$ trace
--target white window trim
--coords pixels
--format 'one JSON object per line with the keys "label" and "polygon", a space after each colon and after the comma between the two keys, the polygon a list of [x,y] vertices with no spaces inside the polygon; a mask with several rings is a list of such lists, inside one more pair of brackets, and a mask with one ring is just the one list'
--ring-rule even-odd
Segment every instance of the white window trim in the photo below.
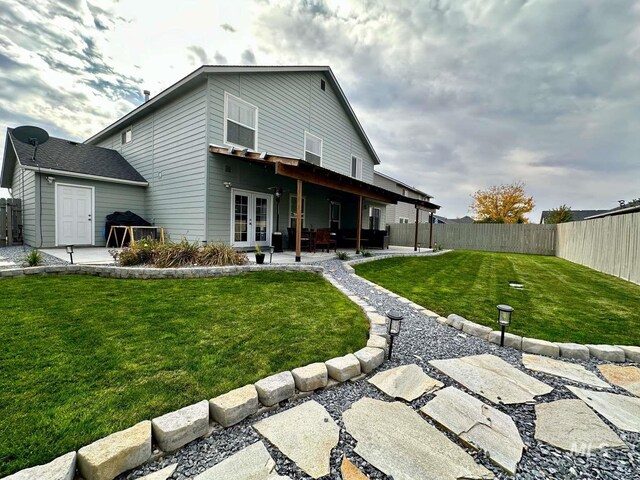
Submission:
{"label": "white window trim", "polygon": [[307,149],[307,138],[310,137],[320,142],[320,166],[322,166],[323,162],[323,139],[315,135],[314,135],[307,131],[305,131],[304,134],[304,140],[303,159],[307,160],[306,159],[306,153],[308,152],[314,155],[316,155],[315,153],[308,150]]}
{"label": "white window trim", "polygon": [[[92,194],[92,207],[91,218],[92,216],[91,224],[91,245],[95,246],[95,198],[95,186],[91,186],[67,183],[55,182],[54,191],[54,228],[55,234],[54,236],[55,246],[61,246],[58,241],[58,188],[63,186],[85,188],[91,189]],[[43,181],[41,177],[39,181]]]}
{"label": "white window trim", "polygon": [[369,222],[373,224],[372,220],[374,217],[373,213],[376,209],[378,212],[378,229],[379,229],[382,223],[382,209],[379,207],[375,207],[373,206],[369,208]]}
{"label": "white window trim", "polygon": [[331,228],[331,224],[333,220],[332,217],[332,209],[333,205],[338,205],[339,209],[338,208],[339,213],[338,218],[338,226],[339,230],[341,227],[341,223],[342,207],[341,202],[332,202],[330,203],[329,216],[329,225]]}
{"label": "white window trim", "polygon": [[[351,155],[350,170],[350,176],[355,179],[362,180],[363,172],[363,160],[362,158],[355,155]],[[357,164],[356,165],[356,176],[351,175],[353,167],[353,159],[356,159]]]}
{"label": "white window trim", "polygon": [[[133,140],[133,133],[132,128],[131,126],[122,130],[120,135],[121,141],[121,145],[126,145],[132,142]],[[124,134],[126,140],[126,132],[130,132],[129,131],[131,132],[131,137],[129,141],[122,142],[122,135]]]}
{"label": "white window trim", "polygon": [[[293,209],[292,204],[292,200],[298,196],[295,194],[289,194],[289,215],[287,223],[288,227],[291,228],[291,220],[297,212],[297,204],[295,210]],[[308,206],[306,200],[306,196],[302,196],[303,201],[302,220],[302,227],[305,228],[306,222],[306,210]]]}
{"label": "white window trim", "polygon": [[[225,145],[237,147],[242,149],[247,148],[254,151],[258,151],[258,125],[259,111],[258,107],[240,98],[225,91],[224,94],[224,106],[223,129],[223,140]],[[232,120],[231,121],[246,128],[252,129],[255,133],[254,144],[253,148],[234,143],[227,140],[228,103],[229,97],[233,99],[233,100],[255,109],[255,128],[243,124]]]}

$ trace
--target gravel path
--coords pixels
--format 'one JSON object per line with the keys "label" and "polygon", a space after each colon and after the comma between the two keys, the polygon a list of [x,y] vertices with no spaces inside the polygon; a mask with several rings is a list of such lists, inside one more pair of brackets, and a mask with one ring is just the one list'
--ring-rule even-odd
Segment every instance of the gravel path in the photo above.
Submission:
{"label": "gravel path", "polygon": [[[356,294],[364,298],[382,314],[392,308],[402,311],[405,316],[401,333],[394,345],[394,359],[384,364],[383,369],[414,363],[419,365],[428,375],[441,381],[447,386],[453,385],[487,403],[486,399],[477,396],[430,366],[428,360],[441,359],[488,353],[496,355],[528,374],[556,388],[549,394],[539,398],[539,403],[574,397],[564,386],[572,384],[564,380],[524,369],[521,363],[521,352],[510,348],[502,348],[433,321],[392,297],[377,290],[344,270],[342,262],[331,260],[318,263],[337,280]],[[526,446],[516,479],[640,479],[640,435],[619,430],[608,421],[603,419],[630,448],[605,450],[586,456],[573,455],[534,440],[534,405],[515,405],[493,405],[498,409],[510,415],[515,422]],[[131,480],[171,464],[179,463],[174,479],[190,479],[244,447],[261,439],[252,427],[255,422],[308,400],[303,398],[289,402],[280,409],[250,418],[233,427],[218,431],[206,438],[195,441],[177,452],[145,465],[119,478]],[[339,468],[343,453],[372,479],[390,479],[354,453],[355,441],[345,432],[341,414],[353,403],[364,396],[389,401],[387,397],[364,379],[355,382],[348,382],[326,390],[314,392],[310,397],[324,406],[341,428],[340,441],[332,455],[330,479],[340,479]],[[265,441],[266,446],[277,465],[277,471],[294,479],[309,479],[299,468]],[[468,453],[500,479],[512,478],[496,467],[481,453],[465,448]],[[598,375],[598,360],[582,361],[573,360]],[[419,409],[435,396],[431,394],[420,398],[410,404],[415,409]],[[615,386],[611,391],[615,393],[628,394]],[[446,435],[464,448],[454,435]]]}
{"label": "gravel path", "polygon": [[[0,247],[0,269],[8,269],[21,267],[25,262],[25,257],[33,249],[28,246],[13,246],[9,247]],[[54,265],[66,265],[68,262],[57,258],[40,251],[43,258],[43,265],[47,266]],[[5,263],[9,263],[9,265],[5,265]]]}

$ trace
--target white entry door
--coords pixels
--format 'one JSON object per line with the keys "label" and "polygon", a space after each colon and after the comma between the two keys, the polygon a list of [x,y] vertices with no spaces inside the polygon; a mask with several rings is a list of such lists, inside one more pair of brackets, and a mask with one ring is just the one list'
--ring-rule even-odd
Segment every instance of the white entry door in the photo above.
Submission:
{"label": "white entry door", "polygon": [[56,184],[56,245],[93,245],[94,241],[93,212],[93,188],[66,184]]}
{"label": "white entry door", "polygon": [[271,195],[241,190],[232,189],[231,193],[232,197],[232,221],[231,244],[237,247],[255,247],[256,245],[267,246],[270,244],[272,225]]}

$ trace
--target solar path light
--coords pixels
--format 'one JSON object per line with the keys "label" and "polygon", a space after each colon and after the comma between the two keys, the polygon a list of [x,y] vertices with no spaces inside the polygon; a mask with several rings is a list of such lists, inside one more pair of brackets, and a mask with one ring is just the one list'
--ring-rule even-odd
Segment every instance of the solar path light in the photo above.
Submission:
{"label": "solar path light", "polygon": [[390,337],[390,341],[388,358],[391,359],[393,346],[394,341],[395,337],[399,335],[401,328],[401,323],[403,319],[403,315],[401,313],[393,310],[387,312],[387,317],[389,318],[388,333]]}
{"label": "solar path light", "polygon": [[74,245],[67,245],[66,248],[66,253],[69,254],[70,258],[70,262],[71,264],[75,263],[73,261]]}
{"label": "solar path light", "polygon": [[500,344],[502,348],[504,344],[505,329],[510,325],[512,313],[514,309],[510,305],[501,304],[497,305],[498,313],[498,323],[501,327],[501,342]]}

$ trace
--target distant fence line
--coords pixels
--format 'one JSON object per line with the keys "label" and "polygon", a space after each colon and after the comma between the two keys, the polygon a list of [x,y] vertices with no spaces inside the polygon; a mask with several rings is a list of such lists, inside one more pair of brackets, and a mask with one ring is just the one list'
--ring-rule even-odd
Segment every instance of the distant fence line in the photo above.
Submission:
{"label": "distant fence line", "polygon": [[[475,250],[509,253],[522,253],[546,255],[554,255],[556,230],[555,225],[518,224],[514,225],[498,224],[433,224],[433,241],[445,248]],[[415,224],[392,224],[390,230],[390,244],[395,245],[414,246]],[[425,247],[429,247],[429,224],[420,224],[419,229],[418,241]]]}
{"label": "distant fence line", "polygon": [[[495,252],[552,255],[640,284],[640,213],[629,214],[584,221],[566,223],[557,225],[519,224],[433,224],[433,242],[445,248],[487,251]],[[391,224],[390,229],[390,245],[414,246],[415,224]],[[419,224],[418,241],[423,247],[429,247],[429,224]]]}

